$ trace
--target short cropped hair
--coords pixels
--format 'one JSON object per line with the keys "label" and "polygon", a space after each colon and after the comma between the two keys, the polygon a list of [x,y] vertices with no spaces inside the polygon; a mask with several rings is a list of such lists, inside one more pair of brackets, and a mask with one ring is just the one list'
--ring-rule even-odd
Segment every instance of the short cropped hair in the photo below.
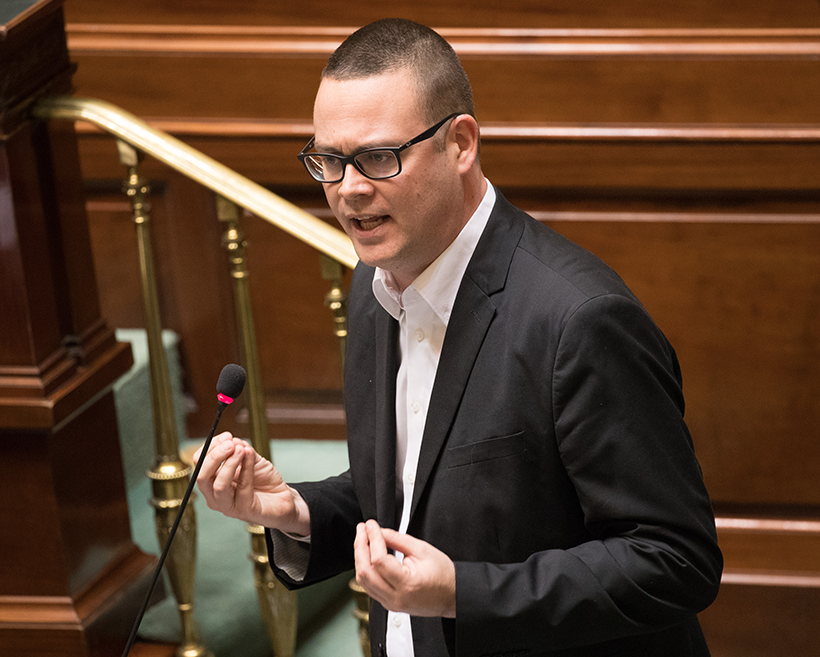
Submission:
{"label": "short cropped hair", "polygon": [[370,77],[405,69],[409,70],[415,77],[420,110],[429,123],[435,123],[451,113],[469,114],[475,118],[475,108],[470,82],[457,55],[450,44],[434,30],[413,21],[402,19],[383,19],[364,26],[349,36],[336,50],[329,59],[321,77],[337,80],[350,80]]}

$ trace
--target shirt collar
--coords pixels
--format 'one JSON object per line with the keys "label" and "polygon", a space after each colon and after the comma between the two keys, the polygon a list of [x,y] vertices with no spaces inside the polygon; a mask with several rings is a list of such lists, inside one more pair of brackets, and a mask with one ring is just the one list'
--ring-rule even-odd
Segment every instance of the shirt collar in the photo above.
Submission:
{"label": "shirt collar", "polygon": [[447,325],[457,292],[465,271],[489,218],[496,199],[495,188],[488,181],[487,190],[481,202],[467,223],[456,238],[433,263],[429,265],[403,293],[399,292],[393,276],[387,271],[377,267],[373,278],[372,287],[374,295],[382,307],[395,319],[399,319],[405,303],[409,298],[418,295],[430,306],[443,323]]}

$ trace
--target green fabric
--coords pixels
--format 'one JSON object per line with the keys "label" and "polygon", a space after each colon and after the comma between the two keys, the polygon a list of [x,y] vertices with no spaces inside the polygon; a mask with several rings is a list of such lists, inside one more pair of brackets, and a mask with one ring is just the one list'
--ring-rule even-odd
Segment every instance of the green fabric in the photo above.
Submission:
{"label": "green fabric", "polygon": [[37,4],[38,0],[3,0],[0,4],[0,25],[5,25],[32,7]]}

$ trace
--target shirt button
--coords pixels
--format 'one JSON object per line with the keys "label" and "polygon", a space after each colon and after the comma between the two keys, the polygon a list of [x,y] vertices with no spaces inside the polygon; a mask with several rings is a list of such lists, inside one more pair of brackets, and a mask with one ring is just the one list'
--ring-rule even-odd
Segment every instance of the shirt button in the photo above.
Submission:
{"label": "shirt button", "polygon": [[402,620],[400,616],[396,615],[394,615],[393,620],[393,622],[396,627],[400,627],[402,623]]}
{"label": "shirt button", "polygon": [[417,401],[413,401],[411,404],[411,408],[414,413],[418,413],[420,409],[420,405]]}
{"label": "shirt button", "polygon": [[411,472],[409,472],[406,476],[406,481],[410,484],[414,484],[415,480],[415,473]]}
{"label": "shirt button", "polygon": [[422,342],[425,338],[425,334],[423,330],[421,329],[417,329],[414,334],[417,341],[418,342]]}

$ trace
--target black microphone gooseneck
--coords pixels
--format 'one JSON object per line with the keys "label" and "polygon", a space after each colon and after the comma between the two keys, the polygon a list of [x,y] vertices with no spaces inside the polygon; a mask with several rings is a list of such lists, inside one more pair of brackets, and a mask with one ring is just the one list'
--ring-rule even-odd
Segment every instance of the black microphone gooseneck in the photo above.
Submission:
{"label": "black microphone gooseneck", "polygon": [[241,366],[234,364],[229,364],[222,369],[216,386],[218,403],[218,410],[211,431],[204,444],[198,461],[193,472],[157,566],[154,572],[153,578],[133,627],[124,651],[122,657],[127,657],[134,643],[142,619],[147,609],[151,597],[175,535],[197,479],[204,457],[208,451],[217,426],[223,412],[240,394],[244,386],[246,378],[246,372]]}

